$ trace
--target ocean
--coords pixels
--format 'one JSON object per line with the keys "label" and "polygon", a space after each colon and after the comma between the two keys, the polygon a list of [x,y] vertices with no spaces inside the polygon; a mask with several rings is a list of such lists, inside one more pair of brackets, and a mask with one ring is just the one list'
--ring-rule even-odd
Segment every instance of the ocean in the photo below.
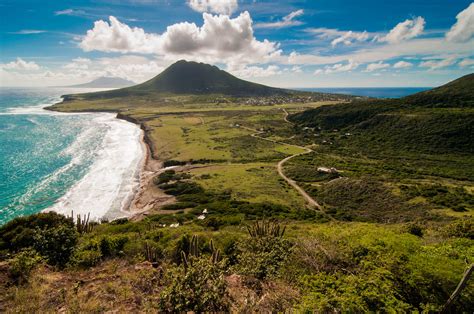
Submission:
{"label": "ocean", "polygon": [[360,96],[382,98],[399,98],[427,90],[433,87],[400,87],[366,88],[353,88],[347,87],[349,88],[300,88],[299,90],[307,91],[320,92],[330,93],[351,95]]}
{"label": "ocean", "polygon": [[88,91],[83,89],[79,90],[55,88],[0,88],[0,225],[18,216],[51,210],[68,215],[74,210],[74,214],[90,214],[92,219],[97,220],[103,218],[112,219],[128,215],[125,210],[139,185],[139,174],[144,157],[145,150],[140,140],[142,132],[138,126],[125,121],[116,119],[113,113],[92,113],[66,114],[47,111],[41,108],[59,101],[62,94]]}

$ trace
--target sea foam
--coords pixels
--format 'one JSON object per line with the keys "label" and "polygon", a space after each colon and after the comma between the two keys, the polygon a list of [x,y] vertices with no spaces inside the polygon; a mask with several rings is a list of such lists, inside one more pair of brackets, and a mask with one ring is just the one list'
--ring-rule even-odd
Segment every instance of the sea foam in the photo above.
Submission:
{"label": "sea foam", "polygon": [[[96,155],[86,174],[75,184],[51,207],[45,210],[70,215],[72,210],[76,214],[85,215],[90,214],[91,219],[98,220],[102,218],[113,219],[129,215],[128,207],[139,185],[139,177],[141,168],[144,161],[145,150],[141,141],[142,131],[138,126],[126,121],[116,119],[112,113],[93,114],[92,123],[106,128],[100,148],[96,151]],[[86,149],[81,143],[81,137],[87,137],[90,128],[63,152],[72,156],[71,163],[74,163],[75,156],[81,156],[81,150]]]}

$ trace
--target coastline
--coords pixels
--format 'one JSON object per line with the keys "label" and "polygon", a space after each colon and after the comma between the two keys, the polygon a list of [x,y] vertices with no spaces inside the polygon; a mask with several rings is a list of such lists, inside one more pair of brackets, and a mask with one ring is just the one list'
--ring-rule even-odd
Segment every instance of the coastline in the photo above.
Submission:
{"label": "coastline", "polygon": [[153,145],[148,136],[147,130],[144,124],[133,118],[125,115],[119,112],[116,116],[117,119],[124,120],[137,125],[142,130],[142,134],[140,138],[140,142],[144,149],[144,157],[141,166],[139,177],[139,184],[135,191],[132,199],[129,204],[128,209],[130,215],[130,219],[135,220],[139,220],[148,215],[150,211],[159,209],[161,206],[175,202],[175,197],[166,194],[153,183],[154,177],[167,169],[163,167],[163,162],[155,158],[153,152]]}

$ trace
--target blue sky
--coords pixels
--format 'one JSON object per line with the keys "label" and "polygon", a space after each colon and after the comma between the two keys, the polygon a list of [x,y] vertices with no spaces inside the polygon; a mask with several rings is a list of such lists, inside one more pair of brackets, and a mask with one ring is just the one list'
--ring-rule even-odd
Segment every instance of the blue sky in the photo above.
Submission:
{"label": "blue sky", "polygon": [[177,60],[186,59],[212,63],[240,77],[254,81],[284,87],[415,86],[435,86],[474,71],[474,2],[459,0],[364,1],[334,0],[297,1],[217,0],[123,0],[75,1],[3,0],[0,4],[0,86],[33,86],[64,85],[85,82],[100,76],[117,76],[140,82],[152,77]]}

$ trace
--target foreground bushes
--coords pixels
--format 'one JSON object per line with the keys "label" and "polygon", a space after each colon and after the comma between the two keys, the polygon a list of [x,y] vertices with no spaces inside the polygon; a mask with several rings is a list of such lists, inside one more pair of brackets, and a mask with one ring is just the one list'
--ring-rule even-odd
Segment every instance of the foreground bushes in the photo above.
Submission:
{"label": "foreground bushes", "polygon": [[62,267],[66,265],[76,245],[78,238],[78,234],[72,219],[66,217],[53,212],[36,214],[25,217],[20,217],[16,218],[0,228],[0,251],[4,254],[12,254],[24,249],[32,248],[50,264]]}

